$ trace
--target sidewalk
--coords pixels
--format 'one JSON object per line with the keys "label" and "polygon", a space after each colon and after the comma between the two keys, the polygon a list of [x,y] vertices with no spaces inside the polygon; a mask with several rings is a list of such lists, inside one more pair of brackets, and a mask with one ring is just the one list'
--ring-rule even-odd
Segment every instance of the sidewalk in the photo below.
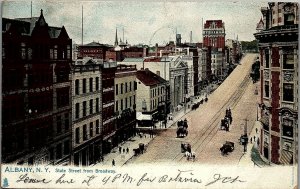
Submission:
{"label": "sidewalk", "polygon": [[[129,160],[134,156],[134,151],[132,150],[138,148],[140,143],[143,143],[146,147],[156,136],[154,135],[151,139],[149,134],[143,134],[141,138],[139,135],[138,135],[129,139],[126,141],[120,144],[116,147],[112,149],[112,151],[108,154],[104,155],[104,159],[103,162],[99,162],[92,166],[112,166],[112,162],[114,159],[115,163],[115,166],[123,166]],[[192,102],[186,103],[186,107],[182,107],[181,109],[170,114],[169,113],[168,117],[171,116],[174,118],[171,120],[167,119],[167,123],[165,128],[164,125],[159,122],[155,124],[156,128],[154,129],[165,129],[171,127],[172,126],[177,123],[178,120],[183,119],[184,116],[191,111],[191,108],[193,104],[199,102],[200,101],[205,98],[205,94],[201,94],[203,95],[197,96],[193,99],[193,103]],[[121,154],[119,151],[119,147],[121,147]],[[125,152],[123,154],[123,150],[124,148]],[[129,151],[127,152],[127,147]],[[213,88],[217,88],[216,86]],[[208,98],[209,100],[209,96],[208,94]],[[200,107],[198,108],[201,108],[201,104]]]}
{"label": "sidewalk", "polygon": [[[108,154],[104,155],[104,160],[103,162],[99,162],[92,166],[112,166],[112,162],[114,159],[115,163],[115,166],[122,166],[135,155],[133,149],[138,148],[140,143],[142,143],[146,146],[152,141],[155,136],[156,138],[155,134],[151,139],[149,134],[143,134],[141,138],[139,135],[138,135],[129,139],[126,141],[120,144],[116,147],[112,149],[112,151]],[[167,120],[167,128],[168,128],[174,125],[179,120],[191,111],[191,102],[190,102],[186,104],[186,111],[184,110],[185,108],[183,107],[178,111],[176,111],[172,114],[173,120]],[[205,98],[205,95],[203,95],[198,97],[193,100],[193,103],[195,103]],[[156,129],[165,129],[163,123],[161,127],[159,121],[156,125]],[[121,147],[121,154],[119,151],[119,147]],[[127,152],[127,147],[129,150],[128,154]],[[125,152],[122,152],[124,148]]]}
{"label": "sidewalk", "polygon": [[[257,167],[269,166],[260,156],[258,146],[258,139],[260,144],[261,142],[261,138],[260,140],[261,132],[261,123],[258,121],[256,121],[254,126],[251,132],[250,131],[249,141],[247,147],[247,152],[242,155],[238,165],[245,166],[259,166]],[[251,137],[252,139],[252,144],[251,141]],[[254,138],[255,136],[255,140],[254,142]],[[257,133],[256,131],[257,128]]]}

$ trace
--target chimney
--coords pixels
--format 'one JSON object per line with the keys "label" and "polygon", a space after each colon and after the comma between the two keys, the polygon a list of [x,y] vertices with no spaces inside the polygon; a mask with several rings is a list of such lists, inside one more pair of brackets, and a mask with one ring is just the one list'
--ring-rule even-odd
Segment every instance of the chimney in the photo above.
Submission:
{"label": "chimney", "polygon": [[156,43],[155,48],[155,55],[157,58],[158,54],[158,43]]}

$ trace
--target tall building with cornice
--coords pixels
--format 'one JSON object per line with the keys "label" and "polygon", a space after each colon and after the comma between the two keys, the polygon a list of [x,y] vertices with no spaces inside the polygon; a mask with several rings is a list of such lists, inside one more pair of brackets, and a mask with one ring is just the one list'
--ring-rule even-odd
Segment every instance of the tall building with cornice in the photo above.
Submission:
{"label": "tall building with cornice", "polygon": [[299,16],[298,3],[277,2],[275,3],[269,3],[267,7],[262,7],[261,11],[263,15],[263,21],[260,21],[260,28],[263,23],[263,29],[259,29],[254,35],[259,42],[261,81],[261,96],[260,100],[262,129],[261,135],[260,150],[262,157],[271,163],[280,164],[296,164],[298,160],[298,98],[299,95],[298,90],[299,86],[298,82],[299,56],[298,42],[299,36]]}

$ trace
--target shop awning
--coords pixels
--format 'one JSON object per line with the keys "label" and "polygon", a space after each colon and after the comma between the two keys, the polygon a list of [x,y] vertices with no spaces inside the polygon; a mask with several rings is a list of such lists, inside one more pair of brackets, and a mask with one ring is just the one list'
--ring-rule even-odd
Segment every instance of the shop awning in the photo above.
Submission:
{"label": "shop awning", "polygon": [[152,120],[152,115],[146,114],[142,114],[141,112],[137,112],[136,115],[136,119],[140,121],[147,120]]}
{"label": "shop awning", "polygon": [[280,161],[282,164],[288,165],[293,163],[293,153],[285,150],[282,150]]}

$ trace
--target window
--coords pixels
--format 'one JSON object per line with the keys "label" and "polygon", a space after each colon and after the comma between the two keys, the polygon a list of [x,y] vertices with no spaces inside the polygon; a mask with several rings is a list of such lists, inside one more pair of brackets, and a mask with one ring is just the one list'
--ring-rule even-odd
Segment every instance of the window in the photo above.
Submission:
{"label": "window", "polygon": [[98,114],[99,110],[99,98],[96,98],[96,111]]}
{"label": "window", "polygon": [[132,91],[132,82],[129,82],[129,91]]}
{"label": "window", "polygon": [[49,50],[50,58],[50,59],[54,59],[54,53],[53,49],[51,49]]}
{"label": "window", "polygon": [[115,87],[116,95],[118,95],[118,84],[116,84]]}
{"label": "window", "polygon": [[132,105],[132,97],[131,95],[129,99],[131,100],[129,100],[130,104],[130,108]]}
{"label": "window", "polygon": [[93,99],[90,99],[89,104],[89,113],[92,114],[93,114]]}
{"label": "window", "polygon": [[118,111],[118,100],[116,100],[116,109],[114,110]]}
{"label": "window", "polygon": [[123,99],[121,99],[121,112],[123,109]]}
{"label": "window", "polygon": [[288,119],[283,119],[282,126],[282,135],[285,136],[293,138],[293,121]]}
{"label": "window", "polygon": [[61,116],[57,116],[57,130],[56,128],[57,133],[61,133],[62,129],[62,123]]}
{"label": "window", "polygon": [[89,78],[89,92],[93,92],[93,78]]}
{"label": "window", "polygon": [[83,79],[82,87],[83,91],[83,93],[86,93],[86,79]]}
{"label": "window", "polygon": [[85,125],[87,124],[83,125],[83,141],[87,140],[87,125]]}
{"label": "window", "polygon": [[135,94],[134,97],[133,104],[136,104]]}
{"label": "window", "polygon": [[21,43],[21,59],[24,59],[22,60],[26,59],[26,48],[25,43]]}
{"label": "window", "polygon": [[60,88],[56,90],[57,99],[56,97],[57,103],[57,107],[60,108],[66,106],[68,106],[70,102],[69,101],[69,87],[63,87],[65,88]]}
{"label": "window", "polygon": [[128,101],[126,96],[125,101],[125,109],[127,109],[128,105],[127,101]]}
{"label": "window", "polygon": [[265,81],[265,87],[264,85],[265,91],[265,97],[269,98],[269,82],[267,81]]}
{"label": "window", "polygon": [[79,95],[79,81],[77,78],[75,81],[75,94],[78,95]]}
{"label": "window", "polygon": [[83,101],[83,117],[86,116],[86,101]]}
{"label": "window", "polygon": [[93,137],[93,122],[90,122],[90,137]]}
{"label": "window", "polygon": [[76,128],[75,134],[76,132],[75,137],[76,144],[79,144],[80,140],[80,130],[79,129],[81,128]]}
{"label": "window", "polygon": [[64,142],[64,155],[68,155],[70,152],[69,140],[68,140]]}
{"label": "window", "polygon": [[121,90],[120,94],[123,94],[123,82],[121,85]]}
{"label": "window", "polygon": [[100,129],[99,120],[96,120],[96,134],[99,134],[100,133]]}
{"label": "window", "polygon": [[125,93],[127,93],[128,88],[127,83],[126,81],[125,86]]}
{"label": "window", "polygon": [[283,55],[282,54],[283,62],[283,69],[294,69],[294,58],[293,49],[285,49]]}
{"label": "window", "polygon": [[62,157],[62,144],[61,143],[57,145],[56,148],[56,159],[61,159]]}
{"label": "window", "polygon": [[67,45],[67,59],[70,59],[71,57],[71,49],[70,45]]}
{"label": "window", "polygon": [[2,46],[2,59],[5,59],[5,53],[6,49],[3,47],[4,43]]}
{"label": "window", "polygon": [[99,77],[96,77],[96,83],[95,86],[96,84],[95,89],[97,92],[99,89]]}
{"label": "window", "polygon": [[134,81],[134,90],[137,90],[137,83],[138,82]]}
{"label": "window", "polygon": [[293,84],[283,84],[283,100],[286,101],[293,102],[294,100],[294,92],[293,88],[294,88]]}
{"label": "window", "polygon": [[57,59],[57,45],[55,45],[54,48],[54,54],[53,58],[56,59]]}
{"label": "window", "polygon": [[75,118],[78,119],[79,117],[79,111],[80,113],[79,107],[79,103],[76,103],[75,108],[76,106],[75,111]]}
{"label": "window", "polygon": [[65,131],[68,131],[69,129],[69,115],[67,112],[65,115]]}
{"label": "window", "polygon": [[265,67],[268,68],[269,68],[269,49],[265,49]]}

